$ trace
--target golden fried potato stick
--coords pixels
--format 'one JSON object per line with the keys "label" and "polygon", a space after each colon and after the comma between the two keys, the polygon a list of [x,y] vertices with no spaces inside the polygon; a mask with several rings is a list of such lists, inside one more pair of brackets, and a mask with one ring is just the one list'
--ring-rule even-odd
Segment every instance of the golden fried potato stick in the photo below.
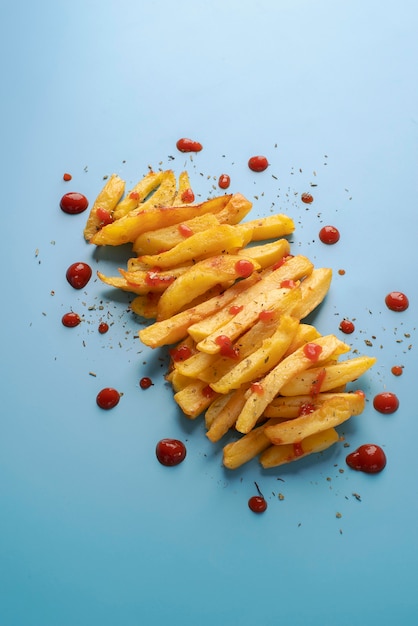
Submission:
{"label": "golden fried potato stick", "polygon": [[[271,440],[265,435],[265,424],[255,428],[236,441],[225,445],[223,449],[223,463],[226,468],[231,469],[236,469],[257,456],[271,445]],[[275,420],[270,420],[268,424],[275,424]]]}
{"label": "golden fried potato stick", "polygon": [[90,241],[96,245],[109,245],[116,246],[135,241],[142,233],[166,226],[180,223],[195,216],[206,213],[219,211],[227,206],[230,196],[220,196],[196,205],[162,206],[155,203],[159,200],[154,196],[161,190],[162,184],[149,200],[145,202],[129,213],[98,231]]}
{"label": "golden fried potato stick", "polygon": [[172,184],[174,173],[169,170],[167,171],[155,172],[151,171],[140,180],[127,194],[124,199],[119,202],[115,209],[113,216],[114,220],[118,220],[126,215],[136,208],[147,199],[150,194],[156,190],[163,181],[169,178],[170,182],[169,188],[172,189]]}
{"label": "golden fried potato stick", "polygon": [[[234,307],[253,308],[263,294],[267,294],[273,290],[279,288],[284,281],[291,280],[295,281],[310,274],[313,269],[313,264],[305,256],[299,255],[289,259],[278,268],[273,271],[267,270],[261,273],[261,278],[260,282],[250,288],[239,296],[234,303]],[[226,308],[206,318],[204,321],[192,324],[189,329],[189,334],[197,341],[202,341],[207,337],[215,333],[217,330],[236,318],[236,314],[232,313]],[[262,308],[256,304],[257,310],[257,314]]]}
{"label": "golden fried potato stick", "polygon": [[303,280],[300,287],[302,296],[301,300],[292,311],[292,315],[302,320],[317,307],[324,299],[329,290],[332,278],[332,270],[328,268],[315,268],[310,275]]}
{"label": "golden fried potato stick", "polygon": [[176,343],[187,336],[189,326],[199,321],[219,310],[232,304],[236,297],[243,291],[256,282],[261,280],[256,272],[251,276],[235,284],[220,295],[215,296],[197,305],[175,315],[168,319],[153,324],[139,331],[139,337],[144,344],[152,348],[155,348]]}
{"label": "golden fried potato stick", "polygon": [[206,410],[211,403],[217,396],[214,392],[210,393],[210,390],[204,381],[197,380],[190,383],[179,391],[174,394],[174,399],[185,415],[192,419],[198,417],[202,412]]}
{"label": "golden fried potato stick", "polygon": [[300,416],[301,410],[305,407],[312,410],[318,407],[326,401],[333,397],[343,398],[349,404],[352,415],[360,415],[364,409],[364,399],[361,392],[325,392],[313,396],[309,394],[294,396],[280,396],[275,398],[266,408],[264,412],[264,417],[271,418],[292,419]]}
{"label": "golden fried potato stick", "polygon": [[[259,389],[250,392],[245,405],[236,423],[236,428],[239,432],[247,433],[251,430],[263,413],[266,408],[271,402],[281,391],[284,385],[290,381],[294,376],[309,369],[313,364],[312,360],[305,354],[305,346],[302,346],[283,360],[274,368],[260,381],[261,385],[261,394]],[[317,339],[312,343],[321,348],[321,359],[324,360],[336,354],[341,354],[350,350],[349,346],[338,339],[333,335],[328,335]]]}
{"label": "golden fried potato stick", "polygon": [[211,424],[206,434],[209,439],[213,442],[219,441],[234,425],[246,401],[245,394],[249,386],[245,385],[239,389],[235,390],[230,394],[226,394],[227,401],[220,409],[216,416],[211,419]]}
{"label": "golden fried potato stick", "polygon": [[212,402],[206,410],[204,417],[205,417],[205,425],[208,431],[212,424],[227,403],[235,392],[235,391],[228,394],[220,395],[212,401]]}
{"label": "golden fried potato stick", "polygon": [[263,341],[261,347],[245,358],[239,361],[235,367],[217,381],[211,384],[212,389],[218,393],[227,393],[233,389],[237,389],[243,384],[258,380],[274,367],[281,360],[297,331],[299,321],[287,315],[281,315],[278,321],[277,327],[274,333]]}
{"label": "golden fried potato stick", "polygon": [[327,366],[312,368],[302,375],[298,374],[281,387],[280,394],[284,396],[289,396],[309,394],[319,379],[321,380],[320,385],[320,391],[323,392],[329,391],[346,384],[357,379],[375,364],[377,359],[375,357],[361,356],[349,359]]}
{"label": "golden fried potato stick", "polygon": [[149,254],[147,255],[153,255],[170,249],[185,240],[185,238],[195,233],[204,231],[208,229],[216,226],[220,223],[214,213],[207,213],[185,221],[179,224],[176,224],[143,233],[136,239],[133,245],[133,251],[139,255]]}
{"label": "golden fried potato stick", "polygon": [[114,219],[114,210],[123,195],[125,188],[125,182],[117,174],[112,174],[98,195],[90,211],[84,230],[84,236],[87,242],[91,239],[102,226],[105,218],[110,219]]}
{"label": "golden fried potato stick", "polygon": [[[300,443],[301,441],[314,434],[337,426],[350,418],[352,414],[351,408],[348,402],[342,397],[335,396],[328,399],[313,412],[273,425],[269,425],[265,427],[265,434],[270,440],[275,445]],[[359,396],[364,402],[364,396]]]}
{"label": "golden fried potato stick", "polygon": [[173,206],[177,206],[185,204],[193,204],[183,201],[183,194],[187,191],[191,190],[191,186],[189,176],[187,171],[182,171],[179,176],[178,183],[178,188],[176,192],[175,196],[173,200]]}
{"label": "golden fried potato stick", "polygon": [[323,451],[336,443],[339,439],[338,433],[333,427],[311,435],[303,439],[301,443],[296,445],[292,444],[272,445],[265,449],[261,454],[259,459],[261,464],[264,469],[268,469],[299,460],[311,454]]}
{"label": "golden fried potato stick", "polygon": [[290,250],[289,242],[285,239],[279,239],[276,241],[257,246],[248,246],[238,251],[238,254],[255,259],[260,265],[262,269],[264,269],[273,266],[289,254]]}
{"label": "golden fried potato stick", "polygon": [[130,307],[133,312],[139,316],[148,319],[155,319],[157,314],[157,310],[158,302],[160,294],[150,292],[145,295],[139,295],[131,302]]}
{"label": "golden fried potato stick", "polygon": [[278,238],[293,233],[295,229],[295,225],[293,221],[289,216],[282,214],[275,214],[273,215],[245,222],[244,225],[250,225],[253,229],[253,241],[258,241]]}
{"label": "golden fried potato stick", "polygon": [[174,315],[196,298],[205,293],[215,286],[220,284],[227,286],[242,277],[239,268],[243,258],[252,266],[252,271],[256,271],[261,268],[256,261],[248,258],[232,254],[223,254],[210,257],[197,262],[188,268],[180,275],[166,289],[159,302],[157,316],[157,320],[164,320]]}

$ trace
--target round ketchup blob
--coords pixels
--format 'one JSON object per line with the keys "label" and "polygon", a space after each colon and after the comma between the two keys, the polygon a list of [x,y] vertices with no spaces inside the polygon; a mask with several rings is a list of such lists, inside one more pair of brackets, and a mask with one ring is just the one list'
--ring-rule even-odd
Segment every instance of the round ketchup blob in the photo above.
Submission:
{"label": "round ketchup blob", "polygon": [[339,328],[343,333],[347,334],[351,334],[354,332],[355,328],[354,323],[351,321],[347,319],[343,319],[340,324]]}
{"label": "round ketchup blob", "polygon": [[85,287],[89,281],[92,275],[92,271],[91,267],[87,264],[83,262],[76,262],[69,266],[66,272],[66,276],[67,280],[72,287],[76,289],[81,289]]}
{"label": "round ketchup blob", "polygon": [[105,322],[101,322],[98,327],[98,331],[100,334],[104,334],[108,332],[109,328],[109,325]]}
{"label": "round ketchup blob", "polygon": [[196,141],[186,138],[182,138],[177,141],[176,146],[179,151],[184,152],[200,152],[203,148],[202,144]]}
{"label": "round ketchup blob", "polygon": [[399,407],[399,400],[395,393],[389,392],[383,392],[376,395],[373,400],[373,405],[376,410],[381,413],[386,414],[390,414],[395,412]]}
{"label": "round ketchup blob", "polygon": [[311,204],[314,200],[313,195],[307,192],[305,192],[301,194],[301,200],[306,204]]}
{"label": "round ketchup blob", "polygon": [[340,234],[337,228],[331,225],[327,225],[322,228],[319,232],[319,238],[321,242],[328,245],[332,245],[338,242],[340,238]]}
{"label": "round ketchup blob", "polygon": [[182,441],[175,439],[166,438],[158,441],[156,448],[156,455],[158,460],[162,465],[169,466],[174,466],[180,464],[186,458],[186,447]]}
{"label": "round ketchup blob", "polygon": [[408,298],[404,293],[397,291],[393,291],[388,294],[385,298],[385,303],[388,308],[393,311],[398,312],[402,312],[406,310],[409,306],[409,302]]}
{"label": "round ketchup blob", "polygon": [[195,195],[192,189],[188,188],[189,189],[184,190],[181,196],[181,199],[184,204],[188,204],[193,203],[195,199]]}
{"label": "round ketchup blob", "polygon": [[267,507],[267,502],[263,496],[257,495],[259,496],[252,496],[248,501],[248,505],[251,511],[255,513],[262,513],[266,511]]}
{"label": "round ketchup blob", "polygon": [[267,158],[264,156],[258,155],[250,158],[248,162],[248,166],[252,171],[257,172],[261,172],[266,170],[269,164]]}
{"label": "round ketchup blob", "polygon": [[149,377],[142,377],[139,382],[140,387],[145,390],[146,389],[150,388],[153,384],[152,379]]}
{"label": "round ketchup blob", "polygon": [[62,211],[68,214],[77,214],[81,213],[87,209],[88,205],[88,201],[86,197],[82,194],[77,192],[69,192],[64,195],[61,199],[60,203],[60,207]]}
{"label": "round ketchup blob", "polygon": [[391,373],[395,376],[401,376],[403,373],[403,366],[395,365],[391,367]]}
{"label": "round ketchup blob", "polygon": [[81,318],[80,317],[77,313],[73,312],[69,312],[65,314],[64,314],[62,318],[62,324],[66,327],[70,328],[78,326],[81,322]]}
{"label": "round ketchup blob", "polygon": [[235,269],[238,275],[243,278],[249,277],[253,272],[254,271],[254,267],[253,263],[249,260],[245,259],[240,259],[242,260],[237,261],[235,265]]}
{"label": "round ketchup blob", "polygon": [[107,387],[101,390],[98,394],[96,398],[97,405],[102,409],[109,410],[115,407],[119,402],[121,394],[114,388]]}
{"label": "round ketchup blob", "polygon": [[226,174],[222,174],[219,178],[218,182],[218,186],[222,189],[226,189],[229,188],[230,184],[230,176]]}
{"label": "round ketchup blob", "polygon": [[364,444],[351,453],[346,458],[346,462],[348,466],[355,470],[367,473],[377,473],[383,470],[386,465],[387,460],[384,452],[380,446],[373,444]]}

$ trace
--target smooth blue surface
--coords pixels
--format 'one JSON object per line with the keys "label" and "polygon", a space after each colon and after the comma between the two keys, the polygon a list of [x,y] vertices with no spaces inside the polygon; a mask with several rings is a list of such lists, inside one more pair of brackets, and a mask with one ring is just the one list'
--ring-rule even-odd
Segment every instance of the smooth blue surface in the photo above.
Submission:
{"label": "smooth blue surface", "polygon": [[[417,458],[416,332],[418,292],[416,277],[418,123],[416,2],[246,1],[44,2],[15,2],[2,11],[2,96],[1,105],[2,238],[0,481],[0,626],[134,626],[146,624],[291,625],[416,624],[418,619],[417,578]],[[151,353],[135,338],[140,323],[128,310],[129,296],[106,289],[97,279],[79,294],[65,282],[65,269],[76,260],[90,261],[95,269],[112,272],[129,257],[129,250],[93,250],[81,238],[86,215],[67,217],[57,207],[62,194],[71,189],[85,193],[92,203],[106,175],[116,171],[132,186],[150,166],[189,170],[195,192],[202,198],[216,194],[216,178],[223,172],[231,174],[231,190],[243,193],[254,202],[253,216],[278,211],[290,214],[297,224],[291,247],[309,256],[316,265],[334,268],[332,290],[313,320],[322,333],[336,332],[343,316],[355,319],[356,332],[347,339],[359,353],[377,355],[378,365],[360,382],[370,398],[384,389],[398,393],[401,407],[393,416],[381,416],[370,406],[343,429],[351,447],[371,441],[384,446],[389,462],[382,475],[369,476],[347,470],[343,446],[284,468],[264,472],[256,461],[232,474],[221,467],[221,448],[207,441],[201,421],[190,422],[178,412],[163,378],[167,362],[165,352]],[[155,442],[168,435],[185,439],[189,454],[181,466],[166,470],[155,461]],[[97,391],[108,384],[124,392],[118,408],[105,414],[94,405]],[[390,313],[383,298],[391,289],[407,292],[411,307],[403,314]],[[199,139],[205,149],[191,159],[175,150],[176,139],[183,136]],[[255,492],[255,481],[268,499],[268,511],[260,517],[251,513],[245,503]],[[331,248],[318,243],[318,230],[328,222],[341,229],[341,241]],[[253,175],[245,165],[252,154],[266,154],[271,165],[264,174]],[[61,327],[61,316],[71,307],[84,315],[83,325],[70,331]],[[113,322],[108,335],[97,335],[97,323],[104,318]],[[156,385],[144,392],[137,384],[141,376],[151,375]],[[300,193],[311,190],[316,200],[310,208],[300,202]],[[404,364],[404,376],[395,379],[389,371],[393,364]],[[65,170],[73,174],[71,184],[61,181]]]}

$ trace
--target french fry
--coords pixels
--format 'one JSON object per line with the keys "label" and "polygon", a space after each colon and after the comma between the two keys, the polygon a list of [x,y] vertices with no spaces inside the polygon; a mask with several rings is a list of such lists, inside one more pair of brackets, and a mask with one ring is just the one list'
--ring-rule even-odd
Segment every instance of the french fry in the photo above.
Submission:
{"label": "french fry", "polygon": [[[255,428],[245,435],[236,441],[225,445],[223,449],[223,463],[226,468],[231,469],[236,469],[251,460],[257,456],[271,445],[271,440],[265,435],[265,426],[263,425]],[[274,420],[268,423],[275,424]]]}
{"label": "french fry", "polygon": [[229,200],[225,207],[215,213],[220,224],[227,224],[234,225],[240,223],[252,208],[252,204],[246,197],[239,193],[236,193],[229,197]]}
{"label": "french fry", "polygon": [[216,398],[215,398],[205,411],[205,425],[208,431],[212,424],[227,403],[235,391],[229,394],[220,395]]}
{"label": "french fry", "polygon": [[193,419],[199,416],[202,412],[206,410],[211,403],[216,397],[216,393],[205,392],[207,385],[204,381],[195,380],[197,381],[190,382],[187,386],[183,388],[174,395],[175,400],[182,410],[189,418]]}
{"label": "french fry", "polygon": [[130,283],[122,276],[118,277],[108,277],[100,272],[96,272],[101,281],[106,284],[124,291],[130,292],[139,295],[143,295],[151,290],[149,289],[145,291],[142,287],[136,286]]}
{"label": "french fry", "polygon": [[280,261],[289,254],[290,250],[289,242],[285,239],[279,239],[276,241],[257,246],[248,246],[238,251],[238,255],[249,257],[257,261],[262,269],[272,266]]}
{"label": "french fry", "polygon": [[206,434],[209,439],[213,442],[219,441],[234,425],[239,414],[245,403],[245,394],[247,387],[245,386],[227,395],[228,400],[220,409],[217,415],[211,420],[211,424]]}
{"label": "french fry", "polygon": [[362,375],[376,363],[376,357],[361,356],[345,360],[332,365],[316,368],[312,368],[302,375],[296,373],[294,377],[281,387],[280,394],[284,396],[289,396],[309,394],[320,378],[320,391],[325,392],[358,379]]}
{"label": "french fry", "polygon": [[93,236],[90,242],[96,245],[109,245],[113,246],[125,244],[130,242],[133,243],[142,233],[163,227],[180,223],[195,216],[218,211],[226,206],[230,197],[226,195],[217,197],[197,205],[165,206],[155,205],[154,195],[150,200],[145,202],[132,211],[112,223],[105,226]]}
{"label": "french fry", "polygon": [[335,396],[327,400],[314,411],[305,415],[273,425],[269,425],[265,427],[265,433],[272,443],[276,445],[301,443],[301,441],[314,434],[337,426],[350,418],[352,414],[349,403],[343,398]]}
{"label": "french fry", "polygon": [[[217,284],[227,284],[241,277],[239,270],[239,263],[246,258],[236,255],[223,254],[204,259],[194,264],[179,275],[166,289],[159,302],[157,320],[164,320],[175,314],[196,298],[206,292]],[[253,271],[259,270],[259,266],[257,262],[251,259],[245,259],[251,264]]]}
{"label": "french fry", "polygon": [[139,331],[139,337],[144,344],[152,348],[173,344],[181,340],[187,335],[190,325],[199,321],[228,305],[232,304],[240,293],[259,280],[258,274],[254,273],[252,276],[235,284],[220,295],[215,296],[195,306],[177,314],[168,319],[160,322],[156,322],[150,326]]}
{"label": "french fry", "polygon": [[139,255],[147,254],[152,255],[171,249],[175,246],[183,241],[191,234],[204,231],[220,224],[215,214],[211,213],[207,213],[174,225],[146,232],[140,235],[135,241],[133,245],[133,251]]}
{"label": "french fry", "polygon": [[282,315],[279,319],[277,328],[271,337],[266,338],[263,342],[260,348],[247,357],[240,361],[235,367],[216,382],[211,384],[212,389],[218,393],[225,393],[238,388],[245,383],[249,383],[258,379],[274,368],[283,356],[297,331],[298,321],[294,318],[287,315]]}
{"label": "french fry", "polygon": [[137,315],[146,319],[155,319],[157,314],[157,310],[158,302],[160,295],[156,293],[150,293],[150,292],[145,295],[139,295],[135,298],[133,300],[130,305],[131,310]]}
{"label": "french fry", "polygon": [[[312,360],[305,354],[304,350],[305,346],[302,346],[283,360],[274,368],[260,381],[262,393],[260,393],[258,389],[250,392],[243,409],[237,420],[236,428],[239,432],[247,433],[251,430],[266,408],[270,404],[274,397],[281,393],[282,389],[294,376],[303,372],[312,366]],[[321,348],[321,355],[322,359],[328,358],[332,355],[343,350],[349,351],[349,347],[338,339],[333,335],[328,335],[323,337],[319,337],[314,343]]]}
{"label": "french fry", "polygon": [[282,214],[275,214],[273,215],[253,220],[245,223],[246,225],[250,225],[253,229],[253,235],[252,240],[257,241],[278,238],[288,235],[294,232],[295,226],[293,221],[289,216]]}
{"label": "french fry", "polygon": [[179,176],[178,183],[178,188],[173,201],[173,206],[177,206],[185,204],[189,204],[190,203],[184,202],[183,195],[185,192],[191,190],[191,186],[189,176],[187,171],[182,171]]}
{"label": "french fry", "polygon": [[324,299],[329,290],[332,278],[332,270],[328,268],[315,268],[301,283],[301,301],[297,303],[292,312],[294,316],[301,320],[303,319],[317,307]]}
{"label": "french fry", "polygon": [[292,419],[300,416],[301,410],[305,407],[309,410],[317,408],[332,397],[336,397],[344,399],[348,404],[351,411],[351,415],[360,415],[364,409],[365,403],[362,394],[354,392],[328,392],[320,393],[313,398],[312,395],[282,396],[276,397],[266,408],[264,412],[264,417],[273,418]]}
{"label": "french fry", "polygon": [[333,428],[329,428],[323,431],[317,432],[303,439],[300,445],[295,446],[294,444],[272,445],[265,449],[261,454],[259,459],[261,464],[264,469],[268,469],[292,462],[303,458],[312,453],[318,453],[328,448],[334,444],[339,440],[338,432]]}
{"label": "french fry", "polygon": [[112,174],[98,195],[90,211],[84,230],[84,236],[86,241],[90,241],[97,231],[103,226],[103,218],[114,219],[114,210],[123,195],[125,188],[125,182],[117,174]]}

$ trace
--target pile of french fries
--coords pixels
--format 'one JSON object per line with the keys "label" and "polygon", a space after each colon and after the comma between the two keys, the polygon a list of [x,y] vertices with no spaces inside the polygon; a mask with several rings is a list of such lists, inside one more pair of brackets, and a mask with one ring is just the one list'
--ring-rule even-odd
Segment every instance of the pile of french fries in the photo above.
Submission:
{"label": "pile of french fries", "polygon": [[340,439],[336,427],[364,410],[366,396],[360,391],[346,391],[347,384],[355,381],[376,363],[374,357],[360,356],[339,360],[351,348],[333,334],[322,336],[315,327],[302,321],[324,300],[331,284],[332,272],[329,268],[317,268],[303,255],[292,255],[287,237],[295,230],[293,220],[282,213],[244,222],[253,205],[241,194],[225,194],[200,203],[184,203],[182,198],[191,188],[187,172],[182,172],[177,180],[172,170],[148,173],[125,195],[125,183],[115,174],[109,178],[92,206],[84,232],[87,241],[96,245],[119,245],[130,243],[135,254],[116,278],[97,273],[104,283],[135,294],[131,307],[134,312],[153,322],[138,332],[141,341],[152,348],[170,346],[171,366],[166,377],[173,387],[175,400],[185,415],[192,419],[204,414],[208,439],[218,443],[232,428],[239,438],[223,447],[223,464],[233,470],[257,456],[263,468],[272,468],[326,449]]}

